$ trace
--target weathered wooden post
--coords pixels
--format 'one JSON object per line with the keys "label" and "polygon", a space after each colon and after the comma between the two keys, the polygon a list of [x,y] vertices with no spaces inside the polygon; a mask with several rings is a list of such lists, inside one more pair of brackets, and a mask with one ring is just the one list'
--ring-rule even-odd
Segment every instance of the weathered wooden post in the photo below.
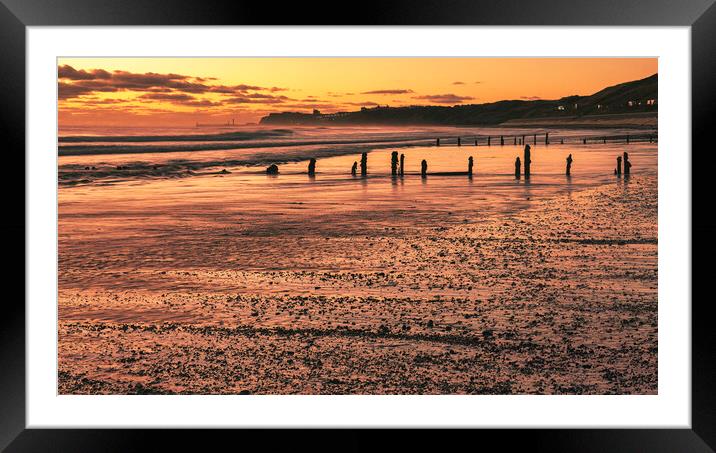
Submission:
{"label": "weathered wooden post", "polygon": [[537,141],[537,134],[534,134],[533,139],[533,144],[536,145]]}
{"label": "weathered wooden post", "polygon": [[545,145],[548,145],[549,143],[549,135],[548,131],[545,135]]}
{"label": "weathered wooden post", "polygon": [[566,176],[570,176],[571,174],[571,167],[573,160],[573,159],[571,154],[570,153],[566,159]]}
{"label": "weathered wooden post", "polygon": [[525,178],[529,178],[530,176],[531,158],[531,150],[530,145],[525,145],[524,152],[523,165],[524,163],[524,172]]}
{"label": "weathered wooden post", "polygon": [[606,144],[606,137],[603,137],[603,144]]}
{"label": "weathered wooden post", "polygon": [[523,145],[525,141],[525,135],[522,135],[520,145]]}
{"label": "weathered wooden post", "polygon": [[351,174],[354,176],[356,176],[357,170],[357,166],[358,164],[355,160],[354,162],[351,169]]}
{"label": "weathered wooden post", "polygon": [[426,160],[422,160],[421,165],[421,176],[422,178],[426,178],[427,174],[427,169],[428,167],[427,162]]}
{"label": "weathered wooden post", "polygon": [[440,144],[440,138],[437,138],[436,141],[436,146],[438,146],[439,148]]}
{"label": "weathered wooden post", "polygon": [[394,177],[395,176],[397,175],[398,157],[398,152],[394,150],[391,154],[391,173]]}
{"label": "weathered wooden post", "polygon": [[515,162],[515,177],[516,179],[520,179],[521,168],[521,164],[519,156],[517,156]]}
{"label": "weathered wooden post", "polygon": [[504,138],[501,134],[500,139],[500,145],[503,146],[504,146]]}
{"label": "weathered wooden post", "polygon": [[477,145],[478,147],[478,142],[477,137],[474,142],[476,147]]}
{"label": "weathered wooden post", "polygon": [[630,142],[630,138],[629,134],[627,134],[626,139],[626,143],[629,144]]}
{"label": "weathered wooden post", "polygon": [[560,140],[560,144],[564,144],[564,139],[563,138]]}
{"label": "weathered wooden post", "polygon": [[583,144],[587,145],[586,144],[587,142],[587,139],[585,138],[583,138]]}
{"label": "weathered wooden post", "polygon": [[457,137],[457,145],[458,147],[461,146],[461,138],[459,137]]}
{"label": "weathered wooden post", "polygon": [[278,166],[276,164],[272,164],[266,169],[266,173],[269,175],[277,175],[279,172]]}
{"label": "weathered wooden post", "polygon": [[629,157],[627,152],[623,152],[623,156],[624,174],[625,176],[630,174],[631,162],[629,161]]}
{"label": "weathered wooden post", "polygon": [[311,158],[308,165],[308,175],[311,176],[315,176],[315,172],[316,160],[315,158]]}
{"label": "weathered wooden post", "polygon": [[474,163],[473,158],[471,155],[468,159],[468,176],[471,177],[472,177],[473,173],[473,165]]}
{"label": "weathered wooden post", "polygon": [[361,176],[366,176],[367,174],[367,152],[363,152],[361,156]]}
{"label": "weathered wooden post", "polygon": [[487,145],[490,146],[491,146],[491,138],[492,137],[488,136],[487,141]]}
{"label": "weathered wooden post", "polygon": [[400,158],[400,176],[404,176],[404,165],[405,155],[401,153]]}
{"label": "weathered wooden post", "polygon": [[616,174],[620,176],[622,173],[622,158],[621,156],[617,156],[617,161]]}

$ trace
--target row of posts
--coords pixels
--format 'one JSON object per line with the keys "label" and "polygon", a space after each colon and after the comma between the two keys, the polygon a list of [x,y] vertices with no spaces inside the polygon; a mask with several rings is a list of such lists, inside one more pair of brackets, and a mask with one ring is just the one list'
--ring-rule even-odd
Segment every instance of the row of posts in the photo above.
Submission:
{"label": "row of posts", "polygon": [[[528,143],[524,149],[522,161],[519,156],[515,159],[514,170],[515,178],[519,180],[522,174],[526,179],[530,178],[531,172],[531,148]],[[391,152],[391,172],[392,176],[404,176],[405,170],[405,154],[400,154],[396,151]],[[632,165],[629,159],[628,153],[624,151],[623,155],[616,158],[617,164],[613,174],[621,176],[623,167],[623,175],[629,175]],[[360,168],[361,176],[367,176],[367,152],[361,153]],[[311,158],[308,165],[308,176],[315,176],[316,162],[316,158]],[[566,167],[565,172],[566,176],[571,176],[571,168],[573,161],[572,155],[570,153],[566,159]],[[471,178],[473,176],[474,160],[472,156],[468,157],[468,165],[467,176]],[[422,160],[421,165],[421,177],[426,178],[427,174],[428,165],[426,160]],[[278,174],[278,168],[274,163],[266,169],[267,174]],[[356,177],[357,174],[358,162],[354,162],[351,168],[351,174]]]}
{"label": "row of posts", "polygon": [[[603,144],[607,144],[608,137],[604,136],[600,137],[585,137],[581,138],[582,144],[586,144],[589,142],[601,141]],[[518,136],[512,136],[513,140],[513,145],[521,145],[525,144],[525,135],[522,135],[520,139]],[[634,139],[628,134],[625,136],[613,138],[614,139],[623,139],[628,145]],[[544,145],[550,145],[549,133],[545,133],[544,138]],[[499,141],[501,146],[505,146],[505,136],[500,134]],[[655,136],[650,134],[648,138],[649,143],[654,143],[656,139]],[[486,142],[487,146],[492,146],[492,136],[487,136],[487,140]],[[457,137],[457,146],[462,146],[462,137]],[[533,144],[537,145],[537,134],[533,134]],[[441,138],[436,138],[436,146],[441,146]],[[478,146],[478,139],[474,138],[474,146]],[[564,144],[564,138],[560,138],[560,144]]]}

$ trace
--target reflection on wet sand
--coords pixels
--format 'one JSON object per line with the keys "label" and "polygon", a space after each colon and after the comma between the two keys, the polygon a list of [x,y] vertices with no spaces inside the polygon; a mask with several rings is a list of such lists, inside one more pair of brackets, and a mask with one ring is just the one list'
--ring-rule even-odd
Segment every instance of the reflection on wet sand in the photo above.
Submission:
{"label": "reflection on wet sand", "polygon": [[[281,164],[277,175],[266,175],[265,167],[227,166],[226,171],[180,179],[129,180],[63,187],[59,189],[59,393],[423,393],[656,394],[657,310],[657,159],[656,144],[532,145],[530,178],[514,179],[514,161],[525,149],[510,142],[502,147],[442,146],[400,148],[405,157],[394,177],[392,148],[367,152],[364,172],[360,153],[318,159],[310,179],[306,160]],[[615,158],[627,149],[633,166],[629,182],[612,174]],[[474,158],[474,175],[444,175],[465,170],[470,155]],[[573,155],[570,178],[565,177],[565,158]],[[355,161],[365,177],[350,175]],[[426,178],[421,178],[421,161],[429,163]]]}

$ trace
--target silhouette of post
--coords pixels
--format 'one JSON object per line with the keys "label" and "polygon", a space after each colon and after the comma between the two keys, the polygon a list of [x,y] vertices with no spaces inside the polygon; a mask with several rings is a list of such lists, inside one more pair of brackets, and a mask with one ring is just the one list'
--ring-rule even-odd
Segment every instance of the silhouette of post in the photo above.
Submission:
{"label": "silhouette of post", "polygon": [[622,173],[622,158],[621,156],[617,156],[617,162],[616,173],[617,175],[621,175]]}
{"label": "silhouette of post", "polygon": [[603,137],[603,144],[606,144],[606,137]]}
{"label": "silhouette of post", "polygon": [[516,179],[520,179],[521,168],[521,164],[519,156],[517,156],[515,162],[515,177]]}
{"label": "silhouette of post", "polygon": [[630,174],[631,162],[629,161],[629,157],[627,152],[623,152],[623,156],[624,174],[625,176]]}
{"label": "silhouette of post", "polygon": [[649,135],[649,143],[653,143],[653,136],[651,135]]}
{"label": "silhouette of post", "polygon": [[513,145],[517,145],[517,138],[516,136],[512,137],[514,138],[514,142]]}
{"label": "silhouette of post", "polygon": [[525,140],[525,135],[522,135],[521,139],[521,143],[519,144],[523,145]]}
{"label": "silhouette of post", "polygon": [[315,174],[316,159],[315,158],[311,158],[309,162],[308,169],[308,175],[310,176],[314,176]]}
{"label": "silhouette of post", "polygon": [[570,153],[566,159],[566,176],[570,176],[571,174],[571,167],[573,160],[573,159],[571,154]]}
{"label": "silhouette of post", "polygon": [[630,138],[629,134],[627,134],[626,139],[626,143],[629,144],[630,142]]}
{"label": "silhouette of post", "polygon": [[437,138],[436,141],[436,146],[438,146],[439,148],[440,144],[440,138]]}
{"label": "silhouette of post", "polygon": [[474,142],[476,147],[477,145],[478,147],[478,139],[476,138]]}
{"label": "silhouette of post", "polygon": [[534,134],[533,139],[533,144],[536,145],[537,141],[537,136],[538,135]]}
{"label": "silhouette of post", "polygon": [[468,159],[468,176],[471,177],[472,177],[473,173],[473,167],[474,161],[472,156],[471,155]]}
{"label": "silhouette of post", "polygon": [[266,173],[270,175],[277,175],[279,172],[278,166],[276,164],[272,164],[266,169]]}
{"label": "silhouette of post", "polygon": [[461,138],[459,137],[457,137],[457,146],[461,146]]}
{"label": "silhouette of post", "polygon": [[564,139],[563,138],[560,140],[560,144],[564,144]]}
{"label": "silhouette of post", "polygon": [[530,176],[531,158],[531,150],[530,145],[525,145],[524,152],[523,165],[524,163],[524,172],[525,178],[529,178]]}
{"label": "silhouette of post", "polygon": [[586,144],[587,142],[587,139],[585,138],[583,138],[583,144],[587,145]]}
{"label": "silhouette of post", "polygon": [[367,174],[367,152],[363,152],[361,156],[361,165],[360,163],[361,169],[361,176],[366,176]]}
{"label": "silhouette of post", "polygon": [[397,175],[398,157],[398,152],[394,150],[391,154],[391,173],[394,177],[395,176]]}
{"label": "silhouette of post", "polygon": [[351,174],[354,176],[356,176],[357,172],[357,167],[358,163],[355,161],[354,162],[351,169]]}
{"label": "silhouette of post", "polygon": [[491,146],[491,138],[492,137],[488,136],[487,141],[487,145],[490,146]]}
{"label": "silhouette of post", "polygon": [[401,153],[400,156],[400,176],[404,176],[404,165],[405,155]]}
{"label": "silhouette of post", "polygon": [[502,136],[500,136],[500,145],[503,146],[504,146],[504,137]]}
{"label": "silhouette of post", "polygon": [[545,145],[548,145],[549,143],[549,135],[548,131],[545,135]]}
{"label": "silhouette of post", "polygon": [[421,165],[421,177],[424,178],[427,176],[427,171],[428,165],[426,160],[422,160]]}

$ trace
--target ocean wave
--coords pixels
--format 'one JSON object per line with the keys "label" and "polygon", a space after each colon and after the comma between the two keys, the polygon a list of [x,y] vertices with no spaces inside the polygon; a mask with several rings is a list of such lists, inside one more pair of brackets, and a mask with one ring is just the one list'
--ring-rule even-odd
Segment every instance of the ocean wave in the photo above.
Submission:
{"label": "ocean wave", "polygon": [[102,141],[117,142],[156,142],[179,141],[193,141],[197,142],[208,141],[242,141],[253,140],[262,138],[283,137],[292,135],[293,131],[289,129],[271,129],[273,130],[245,131],[240,131],[214,134],[176,135],[136,135],[114,136],[69,136],[59,137],[59,142],[77,143],[80,142],[98,142]]}

